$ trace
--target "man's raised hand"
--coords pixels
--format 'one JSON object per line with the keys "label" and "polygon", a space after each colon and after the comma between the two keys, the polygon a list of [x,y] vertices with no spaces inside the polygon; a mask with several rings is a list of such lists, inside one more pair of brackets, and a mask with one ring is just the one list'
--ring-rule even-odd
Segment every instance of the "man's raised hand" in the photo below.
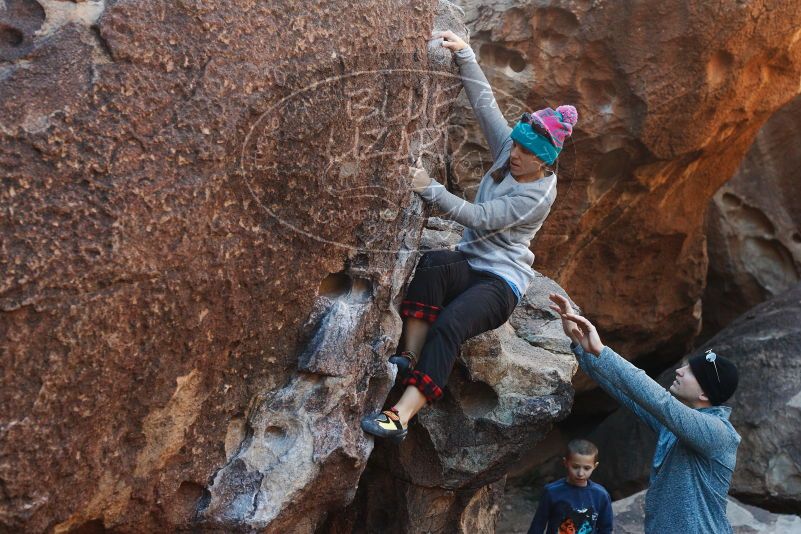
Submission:
{"label": "man's raised hand", "polygon": [[564,297],[560,295],[551,293],[549,297],[554,304],[549,307],[560,315],[564,332],[572,341],[581,345],[585,350],[598,357],[604,346],[594,325],[587,319],[575,313],[569,301]]}

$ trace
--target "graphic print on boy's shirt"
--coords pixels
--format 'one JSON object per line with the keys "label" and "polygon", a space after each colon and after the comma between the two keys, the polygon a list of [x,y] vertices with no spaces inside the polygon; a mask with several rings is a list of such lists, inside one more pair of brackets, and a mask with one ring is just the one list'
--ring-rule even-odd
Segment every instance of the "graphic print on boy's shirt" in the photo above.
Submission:
{"label": "graphic print on boy's shirt", "polygon": [[570,503],[565,501],[560,501],[553,504],[551,517],[559,517],[557,534],[591,534],[598,517],[598,513],[592,508],[574,509]]}

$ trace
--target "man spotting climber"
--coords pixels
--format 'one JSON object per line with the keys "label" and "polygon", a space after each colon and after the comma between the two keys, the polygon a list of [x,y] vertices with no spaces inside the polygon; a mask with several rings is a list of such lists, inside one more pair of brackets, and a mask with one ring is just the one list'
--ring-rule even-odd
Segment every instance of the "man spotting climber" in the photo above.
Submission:
{"label": "man spotting climber", "polygon": [[607,392],[636,415],[659,435],[653,459],[645,507],[645,533],[668,533],[697,534],[733,532],[726,516],[727,496],[736,461],[737,449],[741,438],[728,420],[732,408],[721,406],[734,392],[738,383],[737,369],[732,362],[711,352],[690,358],[688,364],[676,370],[676,376],[668,392],[645,373],[604,345],[592,323],[574,312],[568,300],[559,295],[551,294],[552,309],[561,315],[563,331],[572,341],[571,346],[582,369]]}
{"label": "man spotting climber", "polygon": [[549,213],[556,196],[557,175],[552,168],[578,119],[576,108],[566,105],[525,113],[511,128],[499,109],[492,92],[471,48],[452,31],[436,32],[433,38],[442,39],[441,46],[453,51],[465,91],[489,146],[494,162],[482,179],[473,204],[451,193],[418,166],[411,168],[412,189],[427,202],[435,204],[445,216],[466,226],[463,236],[455,250],[429,251],[420,259],[400,309],[404,320],[398,353],[389,359],[398,366],[398,376],[407,387],[398,402],[387,410],[368,414],[362,418],[361,427],[367,433],[399,443],[406,437],[409,422],[425,405],[441,398],[463,340],[500,326],[508,319],[535,276],[531,268],[534,255],[528,247]]}

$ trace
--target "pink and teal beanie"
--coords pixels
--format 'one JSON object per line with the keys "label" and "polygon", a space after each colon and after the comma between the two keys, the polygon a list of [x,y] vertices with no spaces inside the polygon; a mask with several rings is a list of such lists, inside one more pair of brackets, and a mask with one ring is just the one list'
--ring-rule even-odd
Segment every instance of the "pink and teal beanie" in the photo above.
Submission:
{"label": "pink and teal beanie", "polygon": [[549,107],[537,111],[533,113],[524,113],[513,129],[511,135],[512,139],[516,141],[536,155],[546,163],[550,165],[556,160],[563,147],[566,140],[572,134],[573,126],[577,123],[578,115],[574,105],[562,105],[554,110]]}

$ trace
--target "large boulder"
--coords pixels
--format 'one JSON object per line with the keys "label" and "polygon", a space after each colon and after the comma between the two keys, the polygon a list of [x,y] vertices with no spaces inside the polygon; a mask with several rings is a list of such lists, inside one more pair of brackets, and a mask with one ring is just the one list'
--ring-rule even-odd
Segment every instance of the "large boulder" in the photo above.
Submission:
{"label": "large boulder", "polygon": [[[765,120],[799,93],[798,81],[801,74],[801,4],[794,0],[771,1],[770,10],[755,2],[723,4],[684,0],[631,2],[531,2],[520,0],[468,0],[464,4],[473,44],[499,98],[500,108],[511,122],[524,110],[573,102],[578,108],[580,119],[572,142],[565,147],[559,167],[559,197],[535,244],[537,268],[563,286],[590,311],[609,341],[632,359],[645,354],[657,365],[668,365],[676,353],[685,353],[701,324],[701,301],[707,270],[703,217],[711,197],[735,172]],[[467,105],[454,111],[451,136],[451,179],[469,198],[490,158]]]}
{"label": "large boulder", "polygon": [[[731,489],[732,495],[747,502],[774,510],[788,511],[801,509],[801,357],[801,283],[789,291],[748,311],[689,356],[700,354],[709,349],[734,361],[740,373],[739,389],[728,403],[732,408],[731,421],[742,437]],[[646,487],[655,436],[644,424],[634,421],[628,410],[622,409],[601,424],[591,437],[599,446],[605,459],[596,472],[596,479],[616,494]],[[659,376],[659,382],[666,387],[673,381],[674,368]]]}
{"label": "large boulder", "polygon": [[801,142],[801,95],[770,118],[761,130],[736,174],[717,191],[709,205],[706,217],[707,248],[709,259],[709,270],[703,298],[703,336],[708,338],[753,306],[792,287],[801,279]]}
{"label": "large boulder", "polygon": [[[445,149],[448,113],[460,87],[449,52],[426,44],[432,28],[460,28],[461,13],[450,2],[399,4],[380,1],[322,4],[229,2],[213,6],[195,2],[75,2],[14,0],[1,12],[0,165],[3,169],[0,270],[1,401],[0,531],[53,532],[315,532],[353,500],[374,442],[359,429],[359,417],[383,404],[395,377],[388,360],[400,333],[399,302],[415,261],[427,211],[407,186],[409,156],[419,154],[432,172]],[[444,402],[418,417],[393,476],[381,479],[409,496],[401,512],[412,518],[429,509],[436,525],[458,514],[463,531],[487,530],[494,522],[508,464],[570,409],[575,363],[545,309],[545,292],[560,289],[543,278],[511,323],[466,345]],[[372,462],[389,457],[384,443]]]}
{"label": "large boulder", "polygon": [[449,104],[458,91],[448,51],[428,48],[427,40],[435,23],[459,28],[459,13],[447,3],[347,2],[204,2],[11,0],[0,6],[0,234],[0,381],[0,530],[17,532],[84,531],[166,532],[184,528],[207,529],[312,532],[328,511],[349,503],[373,445],[358,427],[360,415],[384,400],[393,380],[387,360],[401,329],[397,306],[414,261],[425,214],[420,200],[406,187],[408,153],[443,154]]}

